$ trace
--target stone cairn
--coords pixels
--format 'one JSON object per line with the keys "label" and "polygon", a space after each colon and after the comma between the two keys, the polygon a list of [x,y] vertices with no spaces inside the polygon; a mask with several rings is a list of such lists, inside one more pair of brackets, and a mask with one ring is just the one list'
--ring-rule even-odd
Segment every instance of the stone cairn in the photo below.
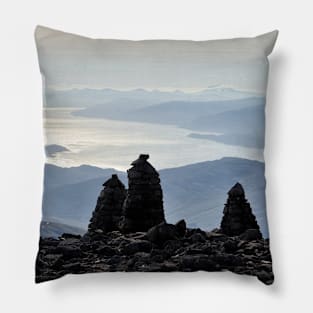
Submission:
{"label": "stone cairn", "polygon": [[114,230],[118,230],[119,223],[122,213],[122,209],[124,201],[126,197],[126,192],[124,184],[121,182],[116,174],[113,174],[111,178],[106,181],[103,185],[104,187],[99,196],[97,202],[96,207],[93,213],[88,227],[88,231],[91,232],[99,229],[106,233]]}
{"label": "stone cairn", "polygon": [[129,187],[126,200],[125,200],[123,208],[123,219],[120,225],[121,231],[126,232],[146,231],[153,226],[165,221],[163,206],[163,195],[160,183],[159,174],[148,161],[149,155],[141,154],[138,159],[131,163],[132,167],[127,171],[129,183]]}
{"label": "stone cairn", "polygon": [[224,208],[222,221],[221,224],[221,232],[229,236],[235,236],[243,234],[245,231],[253,229],[257,230],[261,235],[256,219],[252,211],[249,203],[246,199],[244,189],[240,183],[236,183],[228,192],[228,198]]}

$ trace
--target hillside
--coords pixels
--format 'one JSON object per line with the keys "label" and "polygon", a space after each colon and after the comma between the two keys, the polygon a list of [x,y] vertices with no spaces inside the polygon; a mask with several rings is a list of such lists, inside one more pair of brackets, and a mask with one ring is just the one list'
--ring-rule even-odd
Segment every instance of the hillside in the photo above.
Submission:
{"label": "hillside", "polygon": [[94,105],[81,110],[77,110],[71,114],[86,117],[102,118],[150,123],[165,124],[171,124],[188,128],[193,125],[194,122],[204,116],[209,116],[236,109],[236,110],[252,106],[263,105],[265,98],[255,97],[234,100],[204,101],[181,100],[169,101],[153,104],[153,102],[148,102],[144,105],[145,100],[123,99],[110,103]]}
{"label": "hillside", "polygon": [[[209,161],[176,168],[159,170],[164,196],[164,207],[167,220],[171,223],[184,218],[190,227],[200,227],[204,229],[210,229],[219,226],[224,205],[229,188],[238,181],[242,183],[245,188],[247,197],[251,204],[264,236],[268,236],[266,223],[264,190],[265,186],[264,173],[264,164],[260,162],[236,158],[225,158],[215,161]],[[103,183],[113,173],[117,173],[127,188],[126,173],[87,166],[65,169],[54,166],[49,166],[45,173],[45,190],[43,198],[43,214],[44,220],[61,220],[65,223],[73,226],[85,228],[90,218]],[[48,183],[51,177],[53,178],[52,183]]]}

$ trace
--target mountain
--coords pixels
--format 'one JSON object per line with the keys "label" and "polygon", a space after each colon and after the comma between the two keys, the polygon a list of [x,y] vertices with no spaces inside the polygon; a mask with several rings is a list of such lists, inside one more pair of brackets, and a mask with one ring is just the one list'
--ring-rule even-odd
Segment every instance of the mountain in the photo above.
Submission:
{"label": "mountain", "polygon": [[188,137],[196,139],[207,140],[209,140],[223,143],[228,145],[243,146],[241,147],[255,148],[262,149],[264,146],[264,137],[263,133],[259,134],[255,133],[251,132],[253,133],[238,134],[234,133],[213,135],[214,134],[204,134],[192,133],[188,135]]}
{"label": "mountain", "polygon": [[44,171],[44,187],[49,189],[54,187],[61,186],[78,183],[84,181],[97,178],[108,177],[112,173],[116,171],[113,169],[102,169],[97,167],[86,165],[82,165],[77,167],[73,167],[65,168],[59,167],[52,164],[45,164]]}
{"label": "mountain", "polygon": [[248,107],[228,111],[216,114],[204,115],[195,119],[191,122],[184,125],[184,127],[193,130],[219,133],[221,134],[206,134],[192,133],[187,136],[192,138],[206,140],[211,140],[231,145],[243,146],[262,149],[264,146],[264,140],[265,118],[264,105],[256,105]]}
{"label": "mountain", "polygon": [[193,122],[196,121],[204,116],[212,116],[223,112],[230,111],[264,104],[264,98],[255,98],[250,98],[222,101],[184,101],[180,100],[163,102],[144,106],[136,100],[131,100],[123,99],[123,102],[118,103],[110,103],[92,106],[84,109],[75,111],[71,114],[86,117],[103,118],[150,123],[165,124],[171,124],[184,127],[193,129]]}
{"label": "mountain", "polygon": [[103,169],[93,166],[83,165],[76,167],[64,168],[49,164],[45,164],[44,173],[43,213],[43,219],[47,221],[55,221],[76,227],[85,228],[91,216],[91,211],[96,202],[103,183],[114,173],[118,174],[126,183],[126,174],[112,169]]}
{"label": "mountain", "polygon": [[106,103],[118,103],[120,99],[126,99],[130,101],[136,100],[137,101],[144,101],[147,103],[157,103],[163,101],[168,101],[172,99],[179,99],[184,96],[184,93],[179,91],[169,92],[165,92],[157,90],[153,90],[151,91],[143,89],[125,90],[116,90],[108,88],[100,89],[93,89],[86,88],[82,89],[58,90],[52,89],[48,89],[46,93],[46,101],[45,105],[49,107],[87,107],[94,106],[99,104],[102,105]]}
{"label": "mountain", "polygon": [[[225,158],[215,161],[209,161],[175,168],[159,170],[164,197],[164,206],[166,218],[169,222],[175,222],[180,219],[184,218],[190,227],[198,227],[209,230],[219,226],[228,190],[238,181],[243,185],[246,191],[247,198],[250,202],[264,236],[268,237],[265,208],[264,189],[265,189],[264,164],[260,162],[237,158]],[[48,221],[60,221],[69,225],[86,229],[89,220],[96,203],[103,182],[109,178],[112,173],[117,173],[127,187],[126,173],[113,170],[105,170],[94,167],[86,167],[94,176],[97,171],[100,176],[82,180],[81,167],[66,169],[67,175],[61,174],[64,169],[53,166],[45,175],[45,188],[43,198],[43,220]],[[73,173],[75,179],[69,179],[69,173]],[[54,183],[48,183],[51,174],[53,178]],[[68,179],[62,185],[62,179],[65,175]]]}
{"label": "mountain", "polygon": [[58,237],[65,233],[76,234],[83,235],[86,231],[82,228],[80,228],[56,222],[51,222],[42,221],[40,225],[40,235],[43,237]]}
{"label": "mountain", "polygon": [[224,204],[227,198],[227,192],[236,182],[240,182],[244,186],[247,198],[250,202],[264,236],[268,235],[265,211],[265,206],[264,191],[265,187],[264,170],[264,163],[255,161],[237,158],[225,158],[215,161],[209,161],[176,168],[168,169],[160,171],[164,195],[165,211],[167,219],[171,222],[184,218],[190,226],[209,230],[219,226],[221,220]]}
{"label": "mountain", "polygon": [[264,104],[260,104],[256,105],[256,100],[252,105],[240,108],[236,107],[236,110],[229,110],[224,112],[220,112],[215,114],[211,114],[203,115],[195,119],[184,127],[194,130],[207,131],[211,131],[223,133],[245,133],[253,131],[253,132],[264,133]]}
{"label": "mountain", "polygon": [[128,90],[116,90],[108,88],[98,89],[83,88],[81,89],[76,88],[67,90],[59,90],[50,88],[46,90],[45,106],[52,107],[87,107],[104,104],[110,102],[116,104],[122,99],[140,101],[144,101],[148,104],[154,104],[162,102],[173,101],[219,101],[224,100],[239,99],[258,96],[256,93],[241,91],[230,88],[216,86],[199,91],[187,93],[179,90],[167,91],[138,89]]}
{"label": "mountain", "polygon": [[54,144],[50,144],[52,145],[46,145],[45,148],[45,152],[48,158],[49,157],[54,157],[57,153],[61,152],[70,151],[65,147],[60,145]]}

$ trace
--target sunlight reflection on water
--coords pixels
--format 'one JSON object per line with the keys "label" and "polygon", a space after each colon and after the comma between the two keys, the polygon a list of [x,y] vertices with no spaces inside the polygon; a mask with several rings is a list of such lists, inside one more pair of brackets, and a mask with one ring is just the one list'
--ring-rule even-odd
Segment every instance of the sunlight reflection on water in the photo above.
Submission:
{"label": "sunlight reflection on water", "polygon": [[208,140],[195,139],[188,136],[192,131],[169,125],[152,124],[89,118],[74,116],[70,114],[76,108],[44,108],[44,123],[47,145],[56,144],[66,147],[69,151],[58,153],[52,158],[48,158],[48,162],[63,167],[78,166],[82,164],[87,164],[107,168],[114,168],[121,170],[129,169],[129,164],[141,153],[148,153],[152,164],[158,169],[175,167],[205,161],[219,159],[223,157],[237,157],[263,161],[263,155],[262,150],[236,146],[227,145]]}

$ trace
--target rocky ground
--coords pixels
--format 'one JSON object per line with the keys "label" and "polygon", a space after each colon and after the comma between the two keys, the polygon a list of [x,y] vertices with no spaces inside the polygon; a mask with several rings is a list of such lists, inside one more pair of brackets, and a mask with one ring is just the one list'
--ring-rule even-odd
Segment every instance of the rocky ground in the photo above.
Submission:
{"label": "rocky ground", "polygon": [[256,276],[259,280],[268,285],[273,283],[274,278],[268,239],[261,239],[258,230],[250,229],[239,236],[227,236],[216,230],[205,232],[199,229],[186,229],[183,220],[175,225],[163,223],[152,228],[146,233],[140,232],[124,234],[118,231],[113,231],[109,233],[104,233],[100,230],[88,233],[82,237],[78,235],[64,234],[57,239],[53,238],[40,238],[39,251],[36,262],[36,283],[55,279],[70,273],[78,274],[82,273],[109,272],[121,271],[126,272],[136,271],[141,272],[171,272],[175,271],[190,272],[201,270],[206,271],[219,271],[228,270],[235,273]]}

